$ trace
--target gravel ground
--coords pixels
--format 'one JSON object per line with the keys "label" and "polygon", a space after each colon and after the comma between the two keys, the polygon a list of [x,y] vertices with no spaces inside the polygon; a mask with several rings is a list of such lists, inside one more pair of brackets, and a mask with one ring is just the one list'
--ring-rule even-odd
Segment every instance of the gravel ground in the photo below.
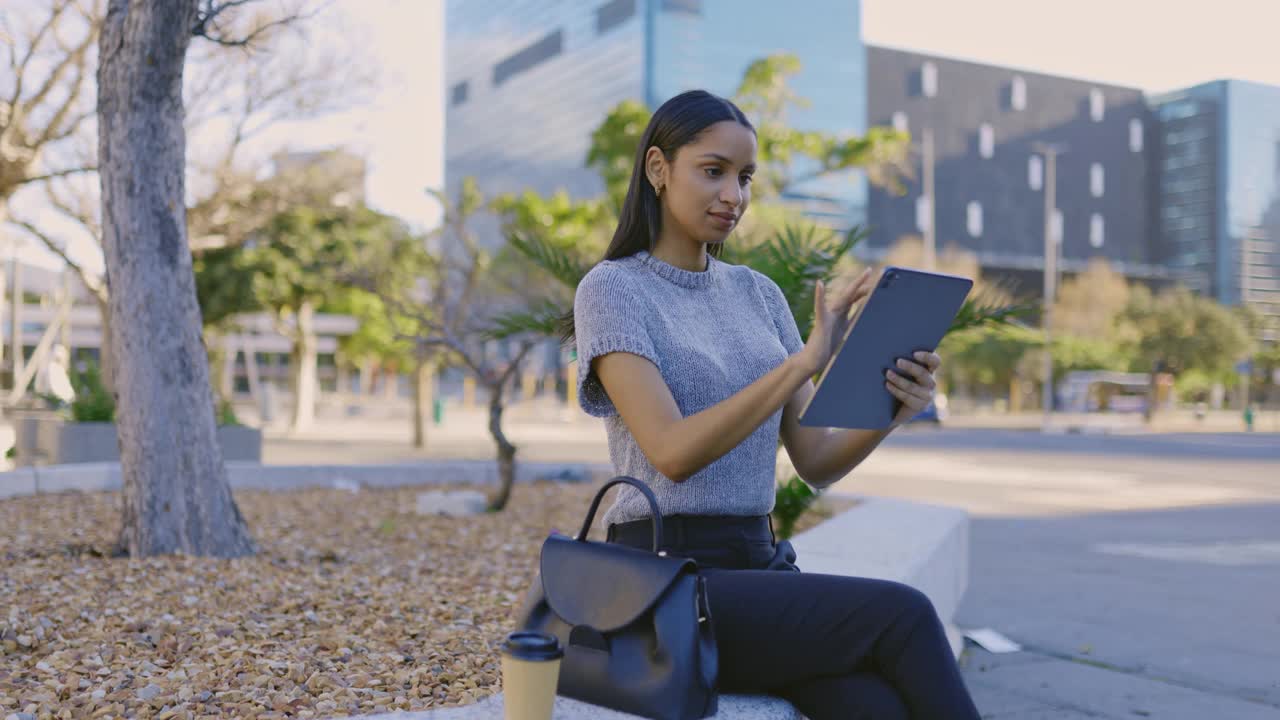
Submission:
{"label": "gravel ground", "polygon": [[[232,560],[172,556],[139,560],[107,556],[119,526],[120,493],[71,493],[0,500],[0,718],[23,712],[34,718],[308,718],[468,704],[500,690],[500,665],[496,650],[533,575],[540,544],[551,529],[574,534],[598,486],[536,483],[517,486],[506,512],[463,519],[418,516],[414,511],[417,487],[350,491],[314,489],[286,492],[238,491],[235,496],[261,549],[256,557]],[[799,531],[852,504],[853,500],[830,497],[802,519]]]}

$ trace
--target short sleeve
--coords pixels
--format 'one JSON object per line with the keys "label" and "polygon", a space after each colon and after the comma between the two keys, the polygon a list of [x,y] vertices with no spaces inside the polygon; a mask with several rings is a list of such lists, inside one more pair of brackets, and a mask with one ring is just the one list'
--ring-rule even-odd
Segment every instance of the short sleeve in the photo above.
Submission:
{"label": "short sleeve", "polygon": [[590,365],[593,359],[614,352],[626,352],[646,358],[661,369],[657,353],[646,326],[645,305],[631,290],[625,270],[611,265],[601,264],[592,269],[582,280],[576,290],[574,302],[574,319],[577,354],[577,381],[579,404],[585,412],[595,417],[616,416],[617,411]]}
{"label": "short sleeve", "polygon": [[764,298],[765,304],[768,309],[778,333],[778,338],[789,355],[793,355],[801,351],[804,345],[797,324],[784,295],[776,283],[771,279],[761,273],[755,272],[754,277],[756,284]]}

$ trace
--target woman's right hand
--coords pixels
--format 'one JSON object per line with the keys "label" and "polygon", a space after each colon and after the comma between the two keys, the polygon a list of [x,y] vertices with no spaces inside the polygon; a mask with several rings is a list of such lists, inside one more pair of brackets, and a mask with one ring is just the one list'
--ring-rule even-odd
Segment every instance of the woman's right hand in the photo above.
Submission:
{"label": "woman's right hand", "polygon": [[833,301],[827,302],[825,282],[819,281],[815,289],[814,321],[805,345],[799,355],[810,377],[825,370],[838,342],[843,339],[848,328],[850,310],[853,305],[869,295],[874,285],[871,267],[867,268],[851,282],[845,290],[837,295]]}

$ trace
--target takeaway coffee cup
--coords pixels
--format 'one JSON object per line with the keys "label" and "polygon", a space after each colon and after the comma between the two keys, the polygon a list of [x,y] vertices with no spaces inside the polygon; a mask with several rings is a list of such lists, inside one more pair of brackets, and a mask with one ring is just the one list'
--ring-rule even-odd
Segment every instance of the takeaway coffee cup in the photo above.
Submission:
{"label": "takeaway coffee cup", "polygon": [[505,715],[505,720],[551,720],[563,651],[554,635],[525,631],[517,631],[508,635],[502,650],[502,663]]}

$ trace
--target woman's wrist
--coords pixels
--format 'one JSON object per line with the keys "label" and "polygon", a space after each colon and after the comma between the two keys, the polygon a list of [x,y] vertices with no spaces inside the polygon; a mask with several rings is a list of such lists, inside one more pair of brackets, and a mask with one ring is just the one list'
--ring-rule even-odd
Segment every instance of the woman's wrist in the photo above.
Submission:
{"label": "woman's wrist", "polygon": [[821,368],[816,368],[804,350],[799,352],[788,357],[786,362],[791,364],[794,369],[801,377],[799,385],[803,385],[806,380],[813,379]]}

